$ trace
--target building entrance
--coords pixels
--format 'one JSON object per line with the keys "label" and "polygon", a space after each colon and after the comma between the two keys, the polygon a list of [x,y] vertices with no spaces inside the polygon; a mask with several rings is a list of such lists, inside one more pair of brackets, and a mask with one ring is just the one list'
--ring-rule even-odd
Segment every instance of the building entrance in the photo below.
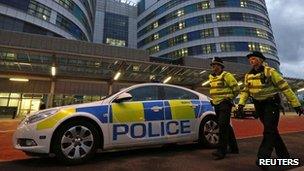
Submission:
{"label": "building entrance", "polygon": [[44,95],[42,94],[22,93],[0,93],[0,117],[5,118],[9,118],[24,117],[30,113],[37,111],[38,111],[43,100]]}

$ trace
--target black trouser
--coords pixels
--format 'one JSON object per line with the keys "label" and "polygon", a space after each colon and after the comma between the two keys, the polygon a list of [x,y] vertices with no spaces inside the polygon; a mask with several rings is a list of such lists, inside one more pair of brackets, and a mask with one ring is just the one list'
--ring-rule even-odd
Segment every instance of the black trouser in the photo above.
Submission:
{"label": "black trouser", "polygon": [[219,104],[214,106],[219,125],[219,143],[218,152],[219,152],[225,155],[227,151],[227,145],[229,145],[230,149],[233,151],[238,151],[238,147],[233,129],[230,124],[230,120],[232,105],[233,105],[231,101],[227,100],[225,100]]}
{"label": "black trouser", "polygon": [[255,101],[254,101],[257,114],[258,114],[263,125],[264,126],[263,139],[258,152],[257,157],[260,158],[270,158],[273,150],[274,147],[278,158],[288,158],[290,157],[287,149],[278,131],[278,126],[280,114],[280,102],[274,99],[269,99],[271,100]]}

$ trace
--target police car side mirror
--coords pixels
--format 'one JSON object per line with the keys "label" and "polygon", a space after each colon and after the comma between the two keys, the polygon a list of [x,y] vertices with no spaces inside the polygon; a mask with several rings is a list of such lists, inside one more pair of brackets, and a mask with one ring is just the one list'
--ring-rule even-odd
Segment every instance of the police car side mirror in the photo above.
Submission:
{"label": "police car side mirror", "polygon": [[123,93],[119,95],[118,96],[113,102],[118,103],[122,103],[120,102],[131,100],[132,99],[132,95],[128,93]]}

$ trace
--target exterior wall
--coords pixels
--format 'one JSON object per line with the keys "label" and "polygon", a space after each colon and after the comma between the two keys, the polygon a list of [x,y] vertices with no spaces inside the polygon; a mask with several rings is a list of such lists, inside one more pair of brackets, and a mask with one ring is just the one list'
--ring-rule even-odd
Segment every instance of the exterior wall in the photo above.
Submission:
{"label": "exterior wall", "polygon": [[[41,0],[32,0],[18,1],[14,0],[12,1],[0,0],[0,14],[3,18],[6,17],[17,19],[18,23],[26,24],[30,24],[35,29],[41,30],[46,30],[52,33],[58,37],[62,37],[70,39],[78,40],[82,40],[92,42],[93,33],[94,29],[93,25],[94,21],[94,11],[91,4],[95,1],[87,0],[72,0],[68,1],[56,0],[51,0],[47,1]],[[8,27],[3,28],[4,29],[16,31],[27,32],[26,30],[22,29],[18,30],[10,29]],[[7,23],[13,25],[15,23]],[[41,32],[37,32],[37,34],[41,34]],[[59,19],[64,18],[64,21]]]}
{"label": "exterior wall", "polygon": [[215,56],[221,57],[227,61],[246,63],[247,61],[243,59],[245,55],[254,50],[262,51],[268,59],[270,65],[278,68],[279,64],[279,60],[266,6],[264,0],[208,0],[204,1],[198,0],[176,0],[172,1],[166,0],[162,0],[154,3],[148,0],[143,0],[139,2],[145,5],[145,11],[141,12],[138,17],[137,30],[137,47],[148,51],[151,56],[166,59],[176,60],[180,58],[188,57],[201,58],[211,58]]}

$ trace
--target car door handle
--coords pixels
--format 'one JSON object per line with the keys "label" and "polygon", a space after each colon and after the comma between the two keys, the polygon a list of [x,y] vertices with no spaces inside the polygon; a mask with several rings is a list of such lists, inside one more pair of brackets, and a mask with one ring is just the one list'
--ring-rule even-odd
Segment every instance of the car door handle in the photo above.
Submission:
{"label": "car door handle", "polygon": [[158,112],[163,108],[159,106],[154,106],[150,109],[153,110],[154,112]]}

